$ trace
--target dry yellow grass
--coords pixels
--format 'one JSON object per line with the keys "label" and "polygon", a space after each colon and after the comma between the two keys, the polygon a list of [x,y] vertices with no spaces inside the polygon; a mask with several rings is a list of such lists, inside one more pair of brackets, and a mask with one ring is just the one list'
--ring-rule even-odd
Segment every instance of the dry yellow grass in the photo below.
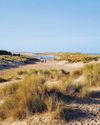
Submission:
{"label": "dry yellow grass", "polygon": [[96,86],[100,86],[100,64],[90,64],[92,65],[87,65],[83,68],[70,74],[63,73],[65,72],[61,70],[38,70],[20,71],[15,73],[18,75],[24,75],[23,79],[22,81],[18,81],[18,83],[14,83],[3,86],[0,89],[0,99],[4,101],[1,103],[0,104],[0,116],[1,120],[3,120],[7,118],[12,118],[13,120],[18,119],[22,119],[34,114],[34,113],[41,112],[54,112],[52,111],[60,112],[60,110],[62,107],[62,105],[56,105],[62,103],[61,100],[62,97],[58,95],[65,95],[76,96],[82,98],[89,96],[89,92],[91,88],[92,87]]}
{"label": "dry yellow grass", "polygon": [[59,53],[56,55],[60,58],[57,59],[61,60],[65,60],[71,63],[78,62],[82,62],[87,63],[91,61],[98,61],[96,60],[100,59],[100,56],[94,56],[85,54],[77,53]]}

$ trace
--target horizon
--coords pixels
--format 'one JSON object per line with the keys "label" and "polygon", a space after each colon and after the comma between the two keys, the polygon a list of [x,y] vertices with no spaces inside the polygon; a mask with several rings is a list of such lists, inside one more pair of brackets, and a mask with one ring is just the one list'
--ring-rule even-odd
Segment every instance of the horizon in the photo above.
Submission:
{"label": "horizon", "polygon": [[21,0],[23,1],[18,0],[12,1],[14,0],[8,0],[10,1],[4,0],[6,1],[0,1],[0,18],[1,16],[0,23],[0,50],[6,50],[14,52],[14,51],[19,52],[32,52],[36,53],[53,52],[70,52],[91,53],[100,53],[100,1],[88,0],[81,1],[79,0],[75,1],[73,0],[69,1],[63,0],[64,1],[58,0],[27,0]]}
{"label": "horizon", "polygon": [[19,54],[24,53],[37,54],[42,54],[49,53],[47,54],[54,53],[74,53],[87,54],[96,55],[100,55],[100,53],[88,53],[76,52],[72,51],[74,52],[68,51],[58,51],[52,52],[54,51],[45,52],[47,51],[41,52],[36,52],[32,51],[34,52],[30,51],[14,51],[4,50],[0,50],[1,51],[7,51],[13,53],[21,53]]}

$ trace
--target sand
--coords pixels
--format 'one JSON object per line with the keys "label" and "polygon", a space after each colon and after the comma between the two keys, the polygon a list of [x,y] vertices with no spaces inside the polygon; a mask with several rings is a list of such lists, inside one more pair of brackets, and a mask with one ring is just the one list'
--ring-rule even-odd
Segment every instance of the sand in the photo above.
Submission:
{"label": "sand", "polygon": [[61,62],[55,61],[47,61],[46,63],[38,62],[33,64],[21,65],[20,65],[16,67],[6,67],[5,69],[1,67],[0,68],[0,73],[3,73],[1,72],[8,70],[6,71],[13,70],[11,71],[18,70],[33,69],[49,69],[47,70],[52,69],[64,69],[66,71],[71,72],[81,68],[87,64],[98,63],[100,63],[100,59],[99,61],[93,61],[89,63],[83,64],[85,63],[80,62],[76,63],[69,63],[66,61],[59,61]]}
{"label": "sand", "polygon": [[20,65],[17,67],[8,67],[8,69],[6,67],[5,69],[1,67],[0,73],[1,72],[8,70],[16,70],[29,69],[63,69],[70,72],[75,70],[84,66],[84,64],[82,63],[75,63],[69,64],[71,63],[66,63],[55,61],[46,61],[48,62],[44,63],[39,62],[35,64],[29,64],[20,66]]}

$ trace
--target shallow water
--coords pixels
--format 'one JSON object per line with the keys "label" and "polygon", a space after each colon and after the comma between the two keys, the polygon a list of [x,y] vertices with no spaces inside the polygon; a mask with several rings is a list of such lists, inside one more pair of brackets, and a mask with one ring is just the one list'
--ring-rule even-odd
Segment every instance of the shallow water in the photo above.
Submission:
{"label": "shallow water", "polygon": [[47,60],[54,60],[55,58],[55,56],[43,55],[37,55],[33,56],[34,58]]}

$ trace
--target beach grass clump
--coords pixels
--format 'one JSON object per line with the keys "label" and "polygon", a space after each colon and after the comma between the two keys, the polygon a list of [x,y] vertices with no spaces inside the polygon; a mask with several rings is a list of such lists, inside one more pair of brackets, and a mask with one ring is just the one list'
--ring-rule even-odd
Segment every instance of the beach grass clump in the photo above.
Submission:
{"label": "beach grass clump", "polygon": [[5,85],[0,87],[0,98],[6,97],[11,95],[16,92],[20,85],[19,82],[13,82],[15,83],[7,84]]}
{"label": "beach grass clump", "polygon": [[48,112],[52,112],[56,107],[55,106],[55,100],[53,96],[46,96],[45,100],[44,101],[46,105],[47,109]]}
{"label": "beach grass clump", "polygon": [[27,74],[27,71],[25,70],[21,70],[16,73],[19,75],[23,75]]}
{"label": "beach grass clump", "polygon": [[[41,111],[43,106],[42,107],[43,103],[41,96],[42,96],[42,95],[40,91],[41,91],[40,88],[41,90],[40,85],[39,87],[36,79],[35,77],[33,80],[33,77],[32,77],[25,79],[22,83],[21,81],[19,88],[10,95],[5,101],[1,106],[0,104],[0,113],[1,118],[6,118],[13,117],[14,119],[18,118],[19,119],[25,118],[28,112],[30,115],[31,113]],[[2,115],[4,112],[5,116]]]}
{"label": "beach grass clump", "polygon": [[86,54],[76,53],[58,53],[57,56],[59,57],[58,60],[65,60],[69,62],[70,63],[75,63],[80,62],[87,63],[91,61],[98,61],[99,58],[100,60],[100,56],[94,56]]}
{"label": "beach grass clump", "polygon": [[89,94],[91,87],[98,86],[100,86],[100,64],[91,64],[87,65],[83,68],[73,72],[74,73],[68,73],[62,70],[30,70],[26,72],[27,71],[18,71],[20,72],[16,75],[21,75],[25,74],[25,76],[21,81],[17,81],[17,82],[5,85],[0,88],[0,99],[4,101],[1,103],[0,104],[0,119],[3,120],[9,118],[13,119],[14,120],[18,119],[22,119],[35,114],[36,113],[49,112],[49,113],[53,112],[53,111],[58,113],[59,114],[62,108],[61,104],[62,105],[67,99],[67,97],[75,97],[80,98],[89,97]]}
{"label": "beach grass clump", "polygon": [[[100,64],[98,63],[94,64],[89,64],[85,65],[82,69],[77,70],[72,73],[71,72],[71,77],[75,79],[80,78],[81,77],[82,79],[82,77],[86,80],[88,85],[91,86],[99,85],[97,84],[100,80]],[[84,83],[86,83],[85,80]]]}
{"label": "beach grass clump", "polygon": [[3,71],[0,75],[1,83],[2,83],[4,79],[4,82],[7,82],[8,80],[8,82],[16,78],[17,76],[17,71],[10,70],[12,71],[8,70]]}
{"label": "beach grass clump", "polygon": [[[100,64],[92,64],[90,65],[86,65],[83,70],[83,75],[87,77],[88,81],[88,84],[90,84],[90,86],[96,86],[100,85],[100,81],[99,83],[100,79]],[[98,84],[97,85],[97,83],[98,83]]]}
{"label": "beach grass clump", "polygon": [[53,109],[54,102],[54,100],[52,104],[52,97],[49,97],[46,93],[45,85],[41,84],[39,77],[36,75],[32,75],[30,76],[29,76],[22,81],[18,83],[18,86],[14,84],[6,86],[3,89],[2,87],[1,95],[2,97],[7,95],[8,96],[4,102],[5,103],[0,104],[0,118],[3,119],[10,118],[17,119],[21,119],[25,118],[29,115],[39,112],[47,111],[51,111],[52,107]]}
{"label": "beach grass clump", "polygon": [[99,63],[97,64],[88,64],[81,69],[78,70],[73,72],[73,74],[72,72],[69,78],[70,80],[69,84],[67,81],[66,91],[67,91],[69,95],[73,96],[82,97],[82,98],[84,97],[88,97],[89,93],[91,88],[95,87],[99,87],[100,85],[100,65]]}
{"label": "beach grass clump", "polygon": [[88,97],[89,93],[89,91],[90,87],[86,84],[88,84],[86,79],[82,78],[80,78],[76,80],[71,82],[71,83],[67,85],[66,89],[67,95],[74,97],[85,98],[83,97]]}

